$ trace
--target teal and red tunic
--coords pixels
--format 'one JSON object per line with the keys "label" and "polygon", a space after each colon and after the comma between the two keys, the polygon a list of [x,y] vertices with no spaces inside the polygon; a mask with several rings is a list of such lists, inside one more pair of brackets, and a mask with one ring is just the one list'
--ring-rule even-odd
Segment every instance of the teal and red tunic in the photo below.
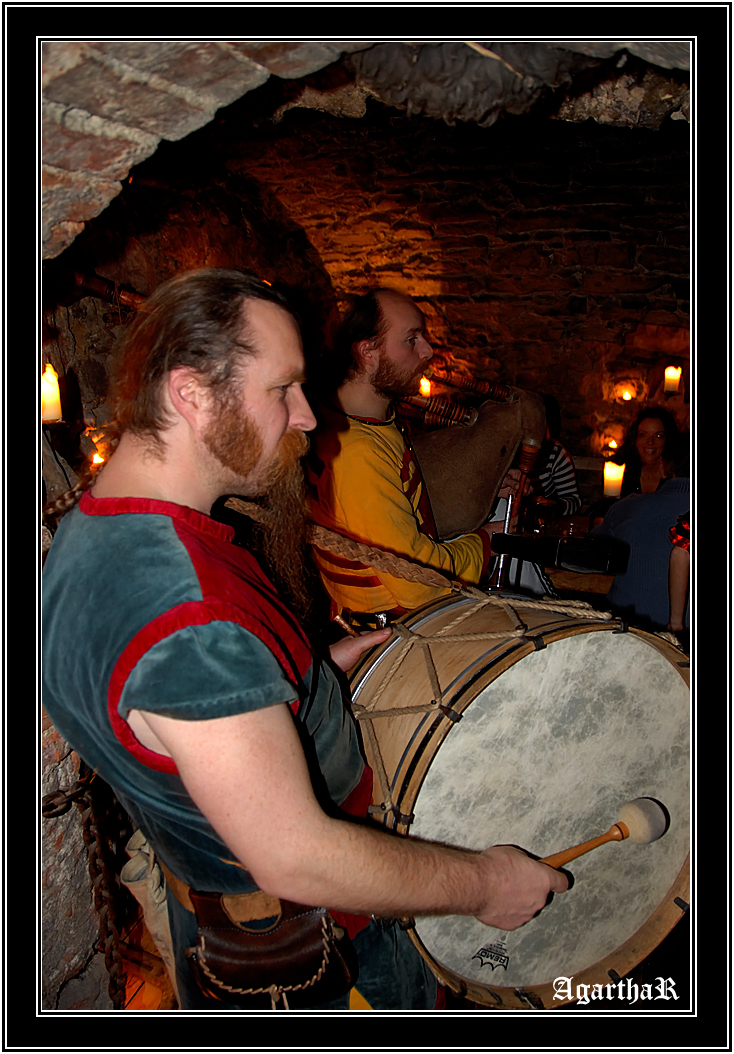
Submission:
{"label": "teal and red tunic", "polygon": [[[252,891],[256,885],[190,798],[172,760],[142,747],[125,721],[132,708],[189,721],[222,717],[283,703],[291,705],[318,800],[329,815],[365,817],[373,782],[337,680],[330,667],[313,656],[308,640],[250,552],[234,544],[234,530],[192,509],[164,502],[136,499],[95,499],[88,493],[59,526],[43,572],[43,699],[48,715],[72,747],[107,781],[168,869],[196,890],[232,893]],[[443,1004],[435,979],[402,929],[334,910],[334,917],[353,937],[360,964],[359,990],[374,1009],[431,1009]],[[184,953],[196,940],[195,917],[171,897],[167,898],[181,1009],[235,1009],[202,996],[195,983]],[[348,994],[318,1009],[348,1009]],[[262,803],[262,824],[273,825],[265,790]]]}
{"label": "teal and red tunic", "polygon": [[[232,543],[233,529],[192,509],[165,502],[137,499],[95,499],[87,492],[76,509],[64,518],[55,537],[43,572],[43,702],[51,719],[73,748],[109,783],[168,868],[193,888],[234,893],[255,889],[252,880],[189,797],[172,760],[140,745],[125,720],[130,710],[137,709],[184,720],[197,720],[231,715],[288,702],[301,731],[317,795],[328,813],[365,816],[372,778],[362,756],[356,731],[345,709],[337,679],[328,665],[315,659],[300,625],[281,601],[251,553]],[[262,823],[271,823],[264,797]]]}

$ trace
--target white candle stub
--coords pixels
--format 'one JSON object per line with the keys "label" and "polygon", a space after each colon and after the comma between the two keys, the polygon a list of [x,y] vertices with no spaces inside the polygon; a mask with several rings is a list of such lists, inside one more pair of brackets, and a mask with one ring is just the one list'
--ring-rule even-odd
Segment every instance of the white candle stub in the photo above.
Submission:
{"label": "white candle stub", "polygon": [[624,474],[625,466],[608,461],[604,464],[604,497],[619,497],[621,491],[622,481]]}
{"label": "white candle stub", "polygon": [[58,380],[58,375],[51,365],[47,364],[41,379],[42,405],[42,422],[49,422],[61,421],[62,416]]}

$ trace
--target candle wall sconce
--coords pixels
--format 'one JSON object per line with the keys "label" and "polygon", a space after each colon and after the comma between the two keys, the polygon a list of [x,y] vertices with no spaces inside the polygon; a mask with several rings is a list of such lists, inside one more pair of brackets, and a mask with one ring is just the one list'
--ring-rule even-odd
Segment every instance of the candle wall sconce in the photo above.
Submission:
{"label": "candle wall sconce", "polygon": [[605,421],[600,421],[598,425],[597,440],[596,445],[604,457],[609,457],[617,452],[623,441],[628,425],[626,416],[616,414]]}
{"label": "candle wall sconce", "polygon": [[661,352],[659,359],[652,365],[646,380],[649,390],[650,399],[654,402],[658,402],[671,400],[677,405],[688,402],[689,364],[687,358],[672,356]]}
{"label": "candle wall sconce", "polygon": [[640,394],[640,387],[637,381],[633,380],[624,380],[615,384],[613,392],[615,401],[619,403],[627,403],[636,400]]}
{"label": "candle wall sconce", "polygon": [[58,374],[50,363],[45,363],[41,379],[42,424],[41,443],[42,467],[42,478],[44,490],[44,502],[53,501],[76,484],[77,476],[61,452],[64,447],[64,439],[68,432],[68,423],[64,420],[60,395]]}
{"label": "candle wall sconce", "polygon": [[81,444],[82,449],[88,458],[90,470],[94,472],[107,462],[111,452],[111,445],[104,428],[96,426],[89,426],[82,435]]}

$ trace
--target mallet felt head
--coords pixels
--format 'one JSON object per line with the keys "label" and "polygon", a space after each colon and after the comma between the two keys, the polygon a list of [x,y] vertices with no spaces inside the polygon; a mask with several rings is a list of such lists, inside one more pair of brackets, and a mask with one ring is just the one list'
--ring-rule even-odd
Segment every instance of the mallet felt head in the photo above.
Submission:
{"label": "mallet felt head", "polygon": [[627,803],[620,809],[618,819],[628,827],[630,842],[641,844],[648,844],[658,839],[666,832],[668,825],[668,818],[664,809],[655,799],[642,797]]}

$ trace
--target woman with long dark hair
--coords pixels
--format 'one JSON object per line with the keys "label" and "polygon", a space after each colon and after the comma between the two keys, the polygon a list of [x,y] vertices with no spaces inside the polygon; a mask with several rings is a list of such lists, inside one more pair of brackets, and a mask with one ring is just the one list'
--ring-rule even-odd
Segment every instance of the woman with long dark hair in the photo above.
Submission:
{"label": "woman with long dark hair", "polygon": [[614,462],[626,465],[620,497],[633,493],[650,493],[656,491],[662,481],[675,476],[674,465],[680,451],[681,434],[674,416],[670,411],[660,407],[648,407],[639,414],[628,430],[620,450],[613,458]]}

